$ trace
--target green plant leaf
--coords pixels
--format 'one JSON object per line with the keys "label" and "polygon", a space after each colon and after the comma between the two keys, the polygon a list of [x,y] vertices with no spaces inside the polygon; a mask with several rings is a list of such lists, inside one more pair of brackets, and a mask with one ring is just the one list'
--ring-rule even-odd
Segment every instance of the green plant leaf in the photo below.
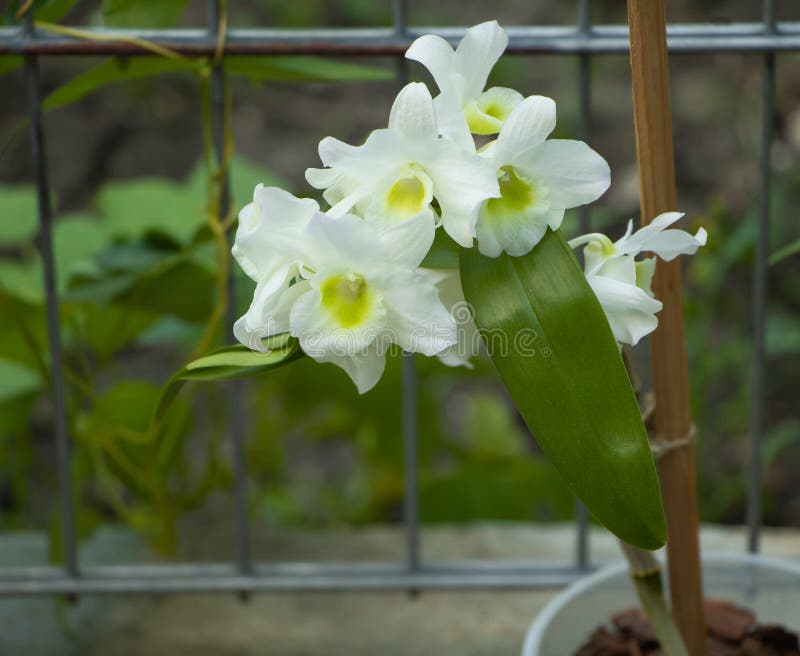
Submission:
{"label": "green plant leaf", "polygon": [[267,56],[261,57],[234,56],[225,58],[226,71],[231,75],[245,77],[255,82],[267,80],[280,81],[375,81],[394,79],[394,72],[390,69],[336,61],[324,58],[307,56]]}
{"label": "green plant leaf", "polygon": [[0,58],[0,77],[12,72],[22,67],[24,62],[24,58],[17,56],[8,56]]}
{"label": "green plant leaf", "polygon": [[46,97],[43,103],[43,111],[50,111],[77,101],[92,92],[104,86],[112,83],[155,76],[178,71],[197,70],[198,63],[188,60],[177,60],[159,57],[140,56],[136,57],[114,58],[103,62],[82,73],[54,90]]}
{"label": "green plant leaf", "polygon": [[[35,0],[30,10],[34,12],[36,19],[48,22],[55,22],[59,20],[71,10],[78,0]],[[15,25],[19,24],[21,21],[17,14],[18,11],[23,4],[25,0],[12,0],[6,4],[6,8],[0,15],[0,24]]]}
{"label": "green plant leaf", "polygon": [[255,352],[242,345],[226,346],[191,362],[173,376],[163,389],[153,416],[153,422],[161,421],[187,381],[214,381],[255,376],[293,361],[303,356],[297,340],[284,333],[264,340],[264,345],[271,350],[265,353]]}
{"label": "green plant leaf", "polygon": [[423,268],[440,269],[457,269],[459,265],[459,247],[447,234],[443,229],[438,229],[435,233],[434,241],[428,253],[425,257],[421,265]]}
{"label": "green plant leaf", "polygon": [[559,232],[548,231],[542,241],[527,256],[487,258],[474,249],[461,249],[461,274],[466,300],[473,305],[476,323],[489,347],[490,354],[521,414],[544,451],[578,497],[601,523],[624,541],[644,549],[655,549],[665,544],[666,528],[658,481],[640,411],[617,346],[603,312],[571,250]]}
{"label": "green plant leaf", "polygon": [[769,257],[769,264],[773,265],[797,253],[800,253],[800,239],[792,243],[791,243],[775,252]]}
{"label": "green plant leaf", "polygon": [[0,359],[0,402],[4,402],[16,398],[36,392],[41,386],[41,381],[38,375],[35,371],[15,362],[4,359]]}
{"label": "green plant leaf", "polygon": [[0,189],[0,216],[4,217],[0,231],[0,246],[17,246],[31,241],[37,232],[38,226],[38,219],[35,188],[30,185],[3,186]]}
{"label": "green plant leaf", "polygon": [[103,0],[103,6],[102,10],[103,22],[106,26],[126,28],[131,27],[169,27],[174,25],[184,10],[188,0]]}
{"label": "green plant leaf", "polygon": [[100,192],[97,199],[98,206],[104,215],[107,229],[113,237],[136,238],[150,231],[160,232],[181,243],[187,243],[195,233],[205,222],[204,204],[206,197],[193,195],[184,187],[171,181],[155,178],[141,178],[131,181],[108,183]]}

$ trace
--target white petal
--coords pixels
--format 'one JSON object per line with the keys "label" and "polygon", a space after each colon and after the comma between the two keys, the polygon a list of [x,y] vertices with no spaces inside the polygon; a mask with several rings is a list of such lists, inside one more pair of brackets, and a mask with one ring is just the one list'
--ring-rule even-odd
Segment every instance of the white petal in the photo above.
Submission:
{"label": "white petal", "polygon": [[380,379],[385,368],[385,353],[380,348],[373,345],[363,353],[347,357],[330,354],[321,358],[314,358],[319,362],[331,362],[344,370],[355,384],[360,394],[364,394],[375,386]]}
{"label": "white petal", "polygon": [[[633,256],[629,255],[616,255],[609,258],[605,258],[600,267],[596,268],[593,272],[594,274],[608,278],[631,285],[636,285],[636,263]],[[589,263],[589,257],[585,261]]]}
{"label": "white petal", "polygon": [[440,361],[447,366],[463,366],[470,369],[474,368],[469,359],[478,356],[481,350],[481,337],[474,323],[474,314],[470,305],[466,302],[461,285],[459,270],[441,269],[418,269],[419,274],[437,287],[441,301],[456,323],[456,344],[445,349],[436,354]]}
{"label": "white petal", "polygon": [[456,326],[454,320],[439,298],[439,292],[435,286],[416,273],[395,267],[385,269],[381,277],[381,286],[387,313],[387,324],[393,342],[408,352],[416,352],[431,356],[456,343]]}
{"label": "white petal", "polygon": [[570,208],[589,203],[600,197],[610,186],[610,169],[606,161],[586,144],[580,141],[552,139],[544,142],[519,155],[515,164],[532,178],[542,180],[549,190],[548,199],[553,207]]}
{"label": "white petal", "polygon": [[309,260],[308,266],[318,272],[324,268],[334,267],[347,271],[354,271],[366,276],[372,272],[381,268],[389,257],[389,248],[384,245],[373,225],[353,215],[348,214],[335,218],[322,214],[317,214],[312,218],[306,231],[303,236],[305,247]]}
{"label": "white petal", "polygon": [[460,96],[451,91],[446,91],[439,94],[434,100],[434,104],[439,134],[449,138],[462,148],[471,152],[475,152],[475,144],[461,102]]}
{"label": "white petal", "polygon": [[284,253],[276,248],[276,239],[279,235],[283,238],[299,235],[319,208],[317,202],[311,199],[300,199],[281,189],[257,185],[254,194],[254,201],[241,211],[232,254],[248,276],[257,281],[273,275],[277,269],[285,265],[288,261]]}
{"label": "white petal", "polygon": [[498,197],[500,192],[494,167],[479,155],[466,152],[450,142],[442,139],[434,160],[425,165],[434,182],[434,194],[440,205],[443,228],[456,242],[465,247],[471,247],[478,207],[489,197]]}
{"label": "white petal", "polygon": [[512,256],[519,256],[527,254],[541,241],[548,228],[548,213],[537,211],[535,207],[527,211],[514,214],[491,212],[487,203],[481,209],[477,223],[476,230],[479,251],[483,254],[492,257],[497,257],[504,251]]}
{"label": "white petal", "polygon": [[405,58],[419,62],[425,66],[433,77],[441,92],[450,91],[452,82],[454,49],[445,39],[435,35],[425,35],[416,39],[406,51]]}
{"label": "white petal", "polygon": [[426,86],[421,83],[410,83],[400,91],[391,108],[389,120],[389,129],[398,131],[410,139],[434,139],[437,135],[437,128],[432,97]]}
{"label": "white petal", "polygon": [[417,267],[429,252],[435,236],[435,223],[432,210],[427,209],[416,216],[398,223],[372,223],[380,241],[389,255],[390,261],[405,267],[412,269]]}
{"label": "white petal", "polygon": [[489,21],[469,28],[456,49],[454,60],[454,66],[455,72],[461,74],[465,80],[464,95],[464,100],[475,98],[483,91],[491,70],[506,48],[508,43],[508,36],[496,21]]}
{"label": "white petal", "polygon": [[664,260],[669,261],[682,254],[694,254],[700,246],[705,245],[707,238],[707,232],[701,227],[695,235],[679,229],[665,229],[680,219],[684,214],[676,212],[660,214],[651,223],[632,234],[629,238],[620,240],[618,250],[622,252],[637,253],[643,251],[652,251]]}
{"label": "white petal", "polygon": [[552,99],[542,96],[532,96],[525,99],[515,107],[506,120],[499,134],[496,145],[495,157],[501,160],[500,164],[504,164],[517,154],[543,142],[556,127],[556,104]]}
{"label": "white petal", "polygon": [[636,285],[650,296],[653,296],[652,287],[652,281],[655,273],[656,263],[656,257],[652,257],[636,263]]}
{"label": "white petal", "polygon": [[615,338],[618,342],[636,345],[641,338],[655,330],[658,324],[658,319],[654,314],[662,309],[661,302],[650,297],[640,288],[601,276],[588,276],[587,280],[595,293],[604,310]]}
{"label": "white petal", "polygon": [[289,287],[285,286],[277,292],[270,289],[269,283],[259,283],[256,288],[253,300],[246,314],[236,321],[233,328],[234,335],[239,342],[251,349],[263,352],[267,351],[262,340],[267,337],[289,331],[289,316],[292,306],[297,298],[309,289],[309,283],[305,281],[299,281]]}

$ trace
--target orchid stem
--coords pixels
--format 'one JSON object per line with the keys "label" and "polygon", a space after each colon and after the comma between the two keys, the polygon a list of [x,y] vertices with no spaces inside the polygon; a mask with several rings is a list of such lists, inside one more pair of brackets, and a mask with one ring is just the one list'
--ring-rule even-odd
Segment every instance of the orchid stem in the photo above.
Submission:
{"label": "orchid stem", "polygon": [[689,656],[681,634],[666,603],[662,578],[661,565],[652,552],[639,549],[620,540],[619,544],[630,566],[630,575],[643,609],[654,631],[664,653],[668,656]]}

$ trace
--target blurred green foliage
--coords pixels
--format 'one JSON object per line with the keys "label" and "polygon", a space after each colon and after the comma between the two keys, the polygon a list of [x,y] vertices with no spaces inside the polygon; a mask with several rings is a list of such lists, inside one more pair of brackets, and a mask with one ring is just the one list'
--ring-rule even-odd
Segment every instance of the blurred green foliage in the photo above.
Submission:
{"label": "blurred green foliage", "polygon": [[[181,516],[203,505],[212,494],[228,492],[232,476],[226,452],[228,418],[220,383],[196,384],[170,408],[164,428],[155,434],[148,423],[163,384],[191,354],[213,309],[217,263],[205,218],[205,173],[200,165],[182,182],[146,178],[106,184],[97,195],[88,214],[58,216],[54,228],[54,244],[64,346],[75,488],[81,530],[89,531],[102,522],[121,521],[137,529],[165,552],[175,548],[175,524]],[[399,357],[391,357],[386,376],[377,389],[361,398],[345,375],[335,367],[303,360],[244,384],[252,510],[271,522],[376,522],[399,517],[403,493]],[[542,459],[485,361],[473,371],[447,369],[435,360],[419,359],[421,397],[420,490],[425,521],[485,519],[566,519],[573,511],[572,499],[549,465]],[[3,258],[0,262],[0,417],[0,449],[11,456],[0,460],[3,519],[13,525],[34,525],[53,512],[52,421],[49,394],[50,366],[47,344],[41,262],[33,243],[36,231],[34,191],[30,186],[0,187],[0,214],[14,219],[2,235]],[[283,184],[276,177],[243,158],[234,158],[231,165],[232,193],[237,208],[248,202],[256,183]],[[252,283],[237,271],[237,309],[243,313],[252,291]]]}
{"label": "blurred green foliage", "polygon": [[[73,484],[82,535],[107,522],[123,522],[139,531],[165,552],[175,548],[177,521],[232,489],[224,383],[194,383],[172,406],[162,430],[154,435],[148,422],[164,383],[193,353],[213,313],[219,265],[208,224],[208,173],[200,164],[183,181],[149,178],[106,182],[86,211],[56,216],[54,242],[67,382]],[[250,510],[258,519],[274,523],[334,524],[392,521],[401,517],[403,491],[400,358],[391,357],[380,386],[361,397],[341,370],[305,359],[243,383]],[[426,521],[515,520],[563,520],[573,515],[572,499],[525,429],[488,361],[478,361],[473,371],[446,369],[434,359],[416,358],[420,380],[419,476],[422,519]],[[700,430],[701,503],[704,520],[740,521],[744,499],[752,349],[749,294],[755,232],[755,211],[739,216],[722,200],[712,200],[706,213],[690,220],[709,229],[709,246],[686,266],[687,333],[696,420]],[[58,539],[50,379],[41,262],[34,245],[37,228],[35,194],[30,185],[0,186],[0,518],[5,526],[28,527],[49,524]],[[771,272],[767,331],[769,363],[769,430],[764,442],[768,521],[783,522],[781,506],[787,496],[786,473],[797,475],[800,438],[793,387],[800,374],[800,280],[797,276],[797,230],[789,218],[800,201],[800,169],[781,177],[775,190],[773,243],[779,245]],[[231,16],[231,25],[390,25],[390,4],[361,1],[291,3],[261,0]],[[150,57],[131,57],[102,61],[55,89],[46,100],[47,110],[60,108],[112,83],[169,73],[204,74],[208,69],[195,63]],[[226,58],[228,74],[252,80],[387,80],[390,70],[304,57]],[[180,19],[186,0],[106,0],[98,4],[91,21],[118,26],[167,26]],[[255,183],[287,185],[268,171],[241,157],[231,162],[232,197],[237,208],[249,201]],[[57,22],[72,9],[76,0],[34,0],[37,19]],[[496,69],[499,77],[528,76],[528,60],[507,57]],[[577,130],[576,110],[565,104],[555,136],[574,137]],[[237,271],[235,304],[241,313],[251,298],[253,284]],[[0,24],[16,25],[22,0],[11,0],[0,13]],[[593,211],[593,224],[600,229],[620,219],[603,208]],[[0,57],[0,76],[22,65],[21,57]],[[438,22],[439,8],[427,3],[418,9],[427,23]],[[217,344],[227,339],[228,326],[212,335]],[[563,76],[575,77],[574,63],[564,63]]]}

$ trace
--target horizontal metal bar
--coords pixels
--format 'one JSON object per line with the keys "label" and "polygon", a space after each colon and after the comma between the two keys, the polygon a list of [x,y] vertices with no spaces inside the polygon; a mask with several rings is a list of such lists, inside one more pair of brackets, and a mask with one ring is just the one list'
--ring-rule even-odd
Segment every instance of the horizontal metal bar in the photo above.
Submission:
{"label": "horizontal metal bar", "polygon": [[[455,43],[463,34],[465,28],[409,28],[402,34],[391,28],[380,28],[291,30],[287,29],[232,29],[227,32],[224,53],[228,55],[307,54],[361,56],[399,55],[420,35],[433,32]],[[20,29],[0,28],[0,55],[33,53],[43,55],[151,55],[132,42],[105,40],[110,37],[143,39],[187,56],[210,56],[216,54],[217,44],[204,29],[132,30],[91,28],[81,28],[93,35],[102,36],[104,40],[94,40],[58,35],[39,30],[33,37],[27,37]],[[800,22],[777,23],[773,32],[760,23],[716,24],[677,24],[668,26],[668,46],[671,53],[752,52],[800,51]],[[518,54],[573,53],[612,54],[629,52],[627,25],[603,25],[586,31],[577,26],[523,26],[507,28],[510,38],[508,52]]]}
{"label": "horizontal metal bar", "polygon": [[404,564],[384,563],[285,563],[256,565],[252,575],[241,575],[234,566],[227,564],[109,566],[83,569],[80,577],[66,577],[61,569],[47,567],[18,569],[0,576],[0,596],[17,596],[75,594],[85,595],[219,592],[368,591],[487,589],[553,589],[563,587],[587,572],[559,563],[522,563],[510,561],[464,561],[444,564],[428,564],[411,573]]}

